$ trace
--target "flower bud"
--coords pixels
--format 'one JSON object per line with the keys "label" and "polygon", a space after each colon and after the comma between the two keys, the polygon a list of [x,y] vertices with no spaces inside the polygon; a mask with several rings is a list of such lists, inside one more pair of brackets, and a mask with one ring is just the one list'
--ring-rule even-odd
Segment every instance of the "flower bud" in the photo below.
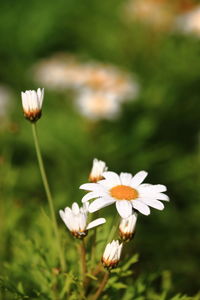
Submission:
{"label": "flower bud", "polygon": [[135,233],[135,228],[137,220],[137,214],[135,211],[132,215],[127,218],[122,218],[119,227],[119,234],[121,238],[123,241],[127,241],[131,240]]}
{"label": "flower bud", "polygon": [[104,178],[102,174],[103,174],[103,172],[107,171],[108,168],[107,167],[105,162],[97,159],[96,158],[93,160],[93,164],[91,172],[89,176],[89,181],[95,183],[98,181],[103,179]]}
{"label": "flower bud", "polygon": [[115,268],[118,264],[119,263],[122,249],[122,242],[120,245],[118,239],[117,241],[113,240],[112,243],[108,243],[105,249],[101,260],[104,267],[108,269],[110,269]]}
{"label": "flower bud", "polygon": [[25,118],[29,120],[31,122],[36,122],[41,116],[42,110],[42,106],[44,95],[44,89],[42,89],[38,88],[37,91],[33,90],[28,90],[24,92],[21,93],[22,99],[22,105]]}

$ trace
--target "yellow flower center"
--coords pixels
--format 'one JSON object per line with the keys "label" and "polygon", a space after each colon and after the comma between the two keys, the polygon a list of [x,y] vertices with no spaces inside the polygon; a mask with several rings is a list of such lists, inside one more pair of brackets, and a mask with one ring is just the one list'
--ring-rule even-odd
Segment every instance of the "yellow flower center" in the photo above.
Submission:
{"label": "yellow flower center", "polygon": [[119,185],[110,189],[110,195],[118,200],[133,200],[137,198],[138,196],[138,191],[133,188],[129,186],[123,185]]}

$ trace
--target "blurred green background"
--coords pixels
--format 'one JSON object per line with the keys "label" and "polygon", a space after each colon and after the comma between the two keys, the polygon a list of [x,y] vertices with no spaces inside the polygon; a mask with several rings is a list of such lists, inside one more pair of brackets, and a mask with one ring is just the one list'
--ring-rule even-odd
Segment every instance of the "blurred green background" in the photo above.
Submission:
{"label": "blurred green background", "polygon": [[[172,31],[160,31],[137,22],[126,22],[123,9],[124,1],[120,0],[100,1],[96,0],[20,1],[5,0],[0,2],[0,35],[1,39],[0,54],[0,83],[12,90],[10,110],[0,123],[0,224],[1,228],[0,245],[0,265],[1,275],[7,276],[14,281],[21,281],[26,274],[13,274],[12,268],[6,268],[7,264],[12,264],[17,258],[17,254],[14,250],[22,234],[29,238],[38,227],[38,216],[41,212],[41,206],[48,212],[46,200],[37,165],[30,125],[23,117],[20,92],[25,90],[39,87],[32,78],[31,67],[40,60],[59,52],[71,53],[83,61],[95,61],[114,65],[136,75],[140,86],[140,92],[136,100],[122,104],[122,113],[114,121],[102,120],[95,122],[88,120],[82,116],[73,104],[73,93],[65,91],[52,91],[46,87],[42,119],[38,122],[39,136],[57,211],[75,201],[79,201],[83,195],[78,186],[87,181],[93,158],[105,160],[111,171],[135,173],[140,170],[147,170],[149,175],[146,181],[153,184],[160,183],[167,185],[171,203],[166,203],[165,210],[161,212],[152,209],[149,217],[141,215],[138,221],[136,235],[130,250],[140,254],[138,273],[145,275],[169,270],[172,275],[172,288],[175,293],[180,292],[194,295],[199,290],[200,220],[200,90],[200,40],[197,36],[180,34]],[[103,214],[112,215],[113,211],[111,207],[99,212]],[[62,221],[58,218],[59,226],[63,226]]]}

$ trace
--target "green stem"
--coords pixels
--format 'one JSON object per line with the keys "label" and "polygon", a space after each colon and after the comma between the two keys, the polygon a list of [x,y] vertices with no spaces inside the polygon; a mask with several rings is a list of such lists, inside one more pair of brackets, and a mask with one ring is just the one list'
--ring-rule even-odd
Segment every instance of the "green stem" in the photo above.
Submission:
{"label": "green stem", "polygon": [[99,286],[99,287],[96,292],[91,298],[91,300],[97,300],[99,298],[103,291],[108,281],[109,277],[109,272],[106,272],[104,275],[103,279]]}
{"label": "green stem", "polygon": [[112,242],[113,239],[118,229],[119,225],[119,216],[117,213],[115,217],[113,220],[112,224],[112,228],[108,237],[106,245],[111,242]]}
{"label": "green stem", "polygon": [[59,252],[60,263],[63,271],[65,271],[66,267],[66,265],[63,253],[61,246],[61,244],[56,217],[54,208],[53,201],[48,182],[41,153],[39,144],[37,130],[36,123],[32,123],[32,131],[35,145],[38,162],[41,175],[46,194],[48,201],[51,217],[53,224],[54,231],[57,241],[58,252]]}
{"label": "green stem", "polygon": [[85,286],[86,275],[87,271],[86,256],[86,251],[84,239],[82,239],[80,245],[81,262],[81,267],[82,275],[83,285]]}

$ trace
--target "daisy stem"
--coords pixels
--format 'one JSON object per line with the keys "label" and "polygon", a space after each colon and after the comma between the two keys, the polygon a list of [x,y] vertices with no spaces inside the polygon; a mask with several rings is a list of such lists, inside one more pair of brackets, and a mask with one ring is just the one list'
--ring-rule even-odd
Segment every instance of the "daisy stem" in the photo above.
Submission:
{"label": "daisy stem", "polygon": [[107,243],[105,244],[107,244],[112,241],[117,231],[119,224],[119,217],[117,213],[114,219],[113,218],[112,228],[108,237]]}
{"label": "daisy stem", "polygon": [[60,261],[60,265],[61,265],[63,271],[65,271],[66,267],[66,265],[63,252],[62,250],[60,238],[56,218],[53,201],[49,185],[47,178],[46,173],[44,166],[43,160],[40,149],[38,137],[37,128],[35,123],[32,123],[32,130],[34,141],[37,157],[40,171],[44,187],[48,201],[50,211],[51,215],[55,236],[57,240],[57,244]]}
{"label": "daisy stem", "polygon": [[97,300],[99,298],[103,291],[108,281],[109,277],[109,272],[106,272],[104,275],[104,276],[99,286],[99,287],[96,292],[93,296],[92,298],[91,296],[91,300]]}
{"label": "daisy stem", "polygon": [[82,276],[83,284],[85,287],[85,282],[87,270],[86,257],[86,252],[85,243],[84,239],[82,239],[80,245],[81,262],[81,266]]}
{"label": "daisy stem", "polygon": [[[96,227],[95,226],[93,236],[93,240],[91,252],[91,266],[92,268],[95,263],[95,257],[96,247],[97,231],[98,228]],[[98,210],[95,214],[94,212],[94,217],[95,215],[94,219],[97,219],[98,217]]]}

